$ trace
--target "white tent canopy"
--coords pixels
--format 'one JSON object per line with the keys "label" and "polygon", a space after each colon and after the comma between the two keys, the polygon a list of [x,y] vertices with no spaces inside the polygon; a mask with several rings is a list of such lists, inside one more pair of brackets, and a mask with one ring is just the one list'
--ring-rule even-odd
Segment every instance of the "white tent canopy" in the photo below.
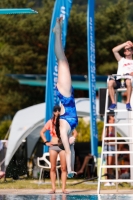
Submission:
{"label": "white tent canopy", "polygon": [[[5,161],[5,163],[6,167],[9,163],[14,154],[22,142],[22,140],[28,137],[27,140],[28,144],[27,148],[28,154],[28,158],[29,158],[40,136],[40,134],[39,133],[44,124],[45,118],[44,119],[45,113],[45,107],[46,107],[45,103],[40,103],[42,104],[35,105],[21,110],[17,112],[13,119],[11,126],[11,128],[8,142],[8,146]],[[90,110],[89,99],[87,98],[79,98],[75,100],[78,117],[88,117],[90,114]],[[118,123],[122,123],[123,121],[127,120],[128,116],[128,112],[124,113],[119,113],[117,117],[119,121]],[[117,128],[119,133],[123,136],[127,136],[128,134],[128,127],[120,126]],[[99,100],[96,100],[96,111],[98,117],[99,115]],[[123,109],[125,109],[125,105],[121,103],[118,103],[118,108]]]}

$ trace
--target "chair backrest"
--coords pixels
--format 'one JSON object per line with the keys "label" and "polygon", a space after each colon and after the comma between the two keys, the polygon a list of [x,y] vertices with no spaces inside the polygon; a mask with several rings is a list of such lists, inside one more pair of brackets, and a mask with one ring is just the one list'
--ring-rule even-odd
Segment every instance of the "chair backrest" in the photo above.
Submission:
{"label": "chair backrest", "polygon": [[[49,153],[44,153],[42,157],[38,157],[37,159],[37,163],[38,167],[41,167],[46,169],[50,169],[51,167],[51,163],[49,161],[48,156],[49,158]],[[43,164],[40,162],[43,161]]]}
{"label": "chair backrest", "polygon": [[[39,158],[38,156],[37,161],[37,165],[40,167],[42,167],[46,169],[50,169],[51,168],[51,164],[49,160],[51,159],[49,158],[50,156],[49,152],[45,152],[47,153],[44,153],[42,157]],[[61,167],[59,162],[60,160],[59,154],[57,158],[57,163],[56,168],[60,168]],[[44,165],[40,164],[40,161],[44,161],[46,165]]]}
{"label": "chair backrest", "polygon": [[43,157],[44,162],[50,167],[48,168],[51,168],[51,164],[49,160],[51,159],[49,158],[50,156],[49,152],[46,153],[44,153],[42,159]]}

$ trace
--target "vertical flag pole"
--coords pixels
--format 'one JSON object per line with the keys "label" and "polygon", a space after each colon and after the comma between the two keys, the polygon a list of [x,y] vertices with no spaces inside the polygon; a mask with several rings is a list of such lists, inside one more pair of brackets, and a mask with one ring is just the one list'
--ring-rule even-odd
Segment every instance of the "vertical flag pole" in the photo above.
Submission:
{"label": "vertical flag pole", "polygon": [[[46,105],[45,122],[51,118],[52,117],[53,107],[56,104],[58,104],[58,101],[55,90],[57,82],[58,74],[58,63],[55,55],[54,48],[54,36],[53,29],[55,25],[56,21],[57,18],[62,17],[63,17],[62,32],[62,41],[63,47],[65,47],[67,31],[68,17],[69,19],[70,12],[72,5],[72,0],[56,0],[54,7],[51,24],[50,30],[49,45],[48,50],[47,67],[46,84],[45,99]],[[50,135],[48,131],[47,130],[46,135],[47,140],[50,140]],[[48,152],[48,147],[46,146],[44,146],[44,148],[43,152]]]}
{"label": "vertical flag pole", "polygon": [[94,22],[94,13],[95,1],[93,0],[88,0],[88,4],[87,21],[87,34],[88,52],[88,75],[89,91],[90,109],[90,122],[91,140],[91,153],[97,157],[97,153],[98,139],[97,133],[96,116],[96,76],[95,59],[95,39]]}

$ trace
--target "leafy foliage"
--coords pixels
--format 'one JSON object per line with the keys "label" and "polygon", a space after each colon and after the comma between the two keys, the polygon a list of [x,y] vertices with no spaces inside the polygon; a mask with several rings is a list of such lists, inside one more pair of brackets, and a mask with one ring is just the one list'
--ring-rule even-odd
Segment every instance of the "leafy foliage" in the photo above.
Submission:
{"label": "leafy foliage", "polygon": [[[6,119],[7,117],[11,119],[18,110],[44,101],[44,88],[19,85],[16,81],[8,77],[7,74],[46,74],[47,57],[49,36],[50,24],[54,4],[55,0],[45,0],[41,1],[33,0],[20,0],[16,1],[12,0],[0,0],[0,8],[19,7],[29,7],[36,8],[39,14],[21,15],[0,15],[0,27],[1,25],[0,34],[0,106],[1,110],[0,115],[0,120]],[[97,74],[102,74],[102,75],[114,73],[116,72],[117,64],[112,52],[113,47],[128,40],[133,40],[133,26],[131,22],[132,16],[131,8],[133,8],[132,1],[124,0],[113,0],[109,1],[101,0],[97,0],[96,3],[95,26],[96,36],[96,62]],[[88,1],[74,0],[74,2],[69,20],[66,47],[66,54],[69,62],[72,75],[73,74],[82,74],[84,75],[88,73],[87,48],[87,27],[86,22],[87,10],[87,6]],[[81,93],[76,92],[76,97],[81,97]]]}
{"label": "leafy foliage", "polygon": [[111,5],[102,11],[104,12],[97,12],[96,15],[96,54],[97,60],[96,58],[97,69],[97,73],[102,74],[114,73],[114,70],[116,73],[117,63],[114,63],[114,57],[112,52],[112,48],[119,44],[124,42],[128,40],[133,40],[133,33],[132,29],[133,27],[132,22],[128,21],[128,17],[130,9],[131,4],[127,1],[119,0],[117,4],[109,4]]}
{"label": "leafy foliage", "polygon": [[6,139],[5,138],[5,137],[8,131],[11,124],[11,121],[9,120],[4,120],[6,121],[2,121],[0,124],[0,140]]}
{"label": "leafy foliage", "polygon": [[[2,15],[0,18],[1,31],[0,32],[0,104],[1,110],[0,115],[0,119],[4,119],[8,114],[12,118],[15,112],[21,109],[44,101],[44,89],[40,87],[34,87],[24,86],[20,85],[15,81],[5,75],[12,73],[17,74],[27,74],[25,73],[34,74],[41,74],[46,73],[46,68],[48,39],[50,24],[51,17],[53,5],[53,1],[45,1],[45,8],[39,9],[39,15]],[[19,7],[24,7],[28,6],[27,0],[11,1],[5,0],[7,1],[1,1],[1,6],[4,7]],[[51,12],[48,12],[50,8]]]}
{"label": "leafy foliage", "polygon": [[[78,135],[76,141],[79,142],[89,142],[91,140],[90,127],[90,123],[85,121],[84,119],[80,118],[79,121],[78,125],[76,129],[78,133]],[[98,139],[100,141],[101,141],[103,128],[103,122],[99,121],[97,123]]]}
{"label": "leafy foliage", "polygon": [[78,133],[76,140],[78,142],[85,142],[90,141],[90,124],[85,122],[82,118],[80,119],[79,120],[78,125],[76,129]]}

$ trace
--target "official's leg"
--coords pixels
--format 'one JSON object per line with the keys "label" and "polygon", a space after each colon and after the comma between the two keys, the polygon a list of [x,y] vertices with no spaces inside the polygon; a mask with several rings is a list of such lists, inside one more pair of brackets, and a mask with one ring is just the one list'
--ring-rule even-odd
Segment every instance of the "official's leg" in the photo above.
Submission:
{"label": "official's leg", "polygon": [[115,92],[114,88],[116,85],[114,80],[109,80],[108,85],[109,94],[111,99],[112,104],[115,104],[116,103],[115,98]]}
{"label": "official's leg", "polygon": [[[113,165],[113,156],[112,155],[108,155],[107,164],[107,165],[111,166],[109,165]],[[113,169],[111,168],[109,168],[108,171],[109,174],[112,174]]]}
{"label": "official's leg", "polygon": [[132,89],[131,80],[129,79],[126,80],[127,94],[127,101],[125,102],[129,103],[130,101]]}

